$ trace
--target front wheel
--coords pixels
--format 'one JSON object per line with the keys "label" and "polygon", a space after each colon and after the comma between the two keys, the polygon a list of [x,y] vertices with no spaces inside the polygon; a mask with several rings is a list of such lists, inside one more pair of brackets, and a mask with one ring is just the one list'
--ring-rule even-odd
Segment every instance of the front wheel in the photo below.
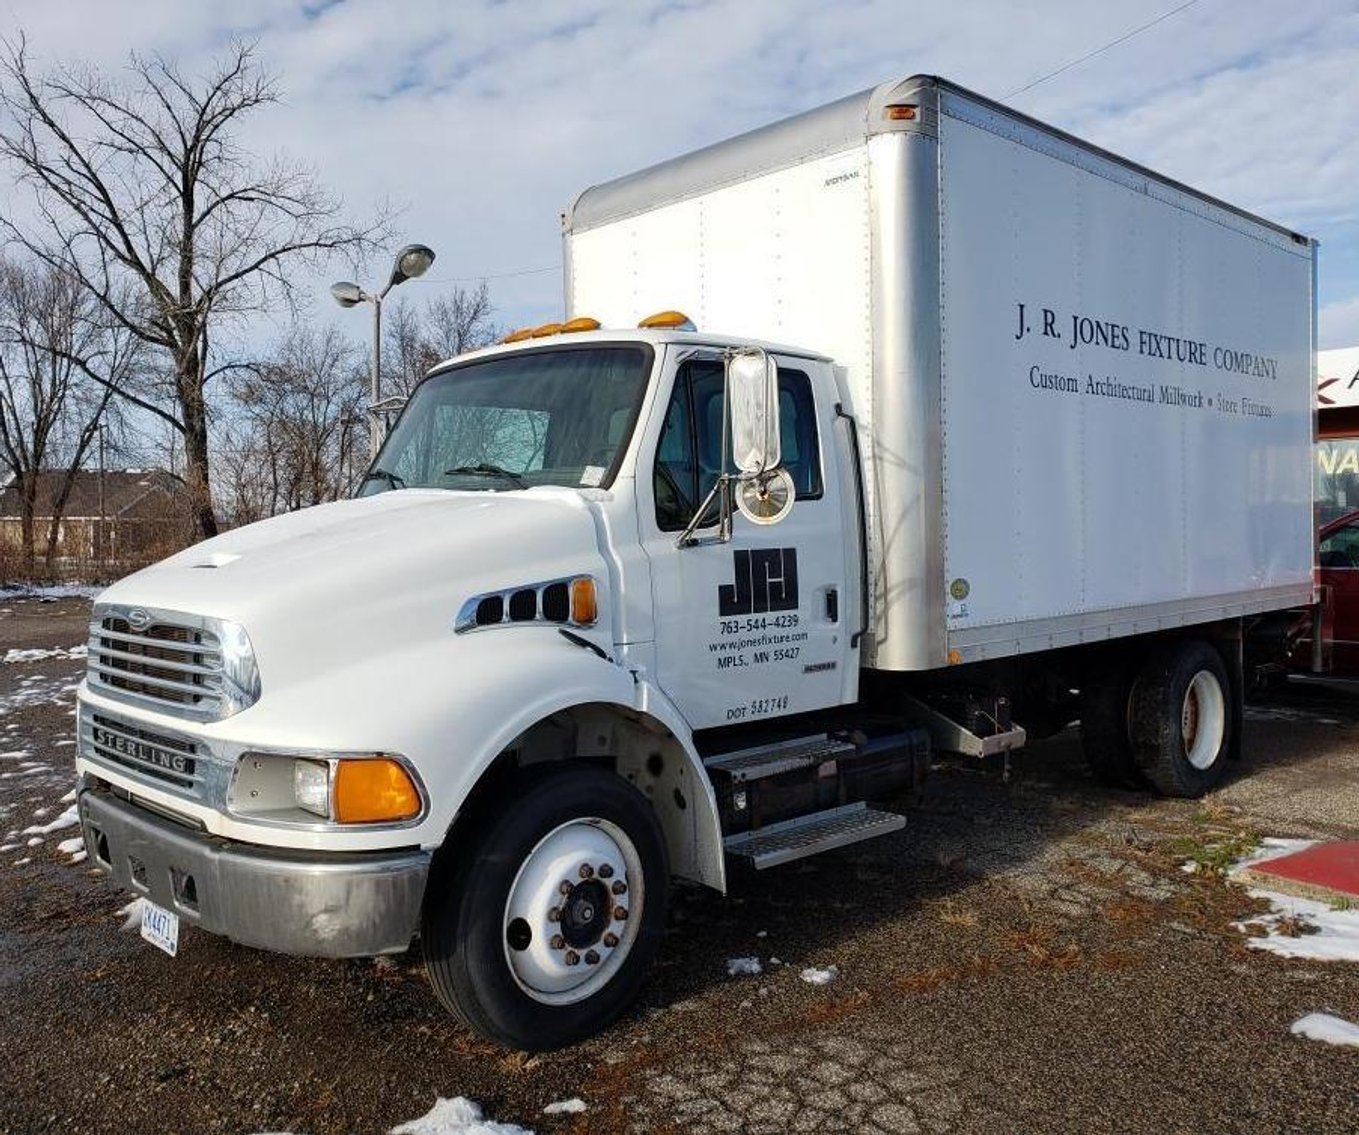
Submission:
{"label": "front wheel", "polygon": [[614,774],[591,766],[563,765],[525,775],[502,805],[456,845],[446,845],[437,856],[426,899],[421,933],[426,967],[438,998],[467,1025],[495,1042],[526,1051],[564,1047],[601,1029],[622,1012],[637,993],[664,931],[668,878],[665,844],[653,809],[635,788]]}
{"label": "front wheel", "polygon": [[1206,642],[1194,640],[1174,644],[1149,659],[1133,690],[1128,717],[1132,756],[1142,774],[1161,794],[1178,797],[1199,797],[1217,784],[1225,771],[1232,730],[1232,687],[1220,654]]}

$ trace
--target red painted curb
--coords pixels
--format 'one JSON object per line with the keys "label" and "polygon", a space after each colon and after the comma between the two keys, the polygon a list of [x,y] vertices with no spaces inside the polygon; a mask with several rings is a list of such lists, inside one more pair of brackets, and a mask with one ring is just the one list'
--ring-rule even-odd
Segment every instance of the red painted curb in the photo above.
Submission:
{"label": "red painted curb", "polygon": [[1321,843],[1301,851],[1251,864],[1251,871],[1256,877],[1263,878],[1272,876],[1322,888],[1359,899],[1359,840]]}

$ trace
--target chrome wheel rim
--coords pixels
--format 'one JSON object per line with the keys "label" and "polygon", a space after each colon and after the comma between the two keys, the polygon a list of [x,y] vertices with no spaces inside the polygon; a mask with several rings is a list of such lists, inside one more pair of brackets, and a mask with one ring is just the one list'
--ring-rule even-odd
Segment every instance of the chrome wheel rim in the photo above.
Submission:
{"label": "chrome wheel rim", "polygon": [[527,855],[511,884],[504,912],[502,936],[507,964],[518,986],[533,999],[546,1004],[563,1005],[582,1001],[601,991],[622,967],[637,937],[643,901],[643,876],[639,854],[624,830],[609,821],[594,817],[567,821],[544,836]]}

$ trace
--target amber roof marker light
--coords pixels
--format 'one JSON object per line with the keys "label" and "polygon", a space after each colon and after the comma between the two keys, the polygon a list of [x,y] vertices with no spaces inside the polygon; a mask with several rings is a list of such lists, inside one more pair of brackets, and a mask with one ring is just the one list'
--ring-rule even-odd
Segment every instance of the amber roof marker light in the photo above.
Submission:
{"label": "amber roof marker light", "polygon": [[641,320],[638,324],[639,329],[668,329],[692,331],[696,330],[696,326],[688,316],[682,312],[673,309],[654,313]]}

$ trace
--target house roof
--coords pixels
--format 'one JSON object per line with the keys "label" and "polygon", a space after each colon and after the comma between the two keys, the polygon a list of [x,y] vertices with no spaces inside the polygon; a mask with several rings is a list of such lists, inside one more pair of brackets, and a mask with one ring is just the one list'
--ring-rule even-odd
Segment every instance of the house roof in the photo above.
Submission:
{"label": "house roof", "polygon": [[[166,497],[178,497],[186,491],[182,481],[164,470],[108,470],[103,474],[104,516],[110,518],[150,514],[163,516]],[[100,514],[100,474],[96,471],[81,470],[76,473],[63,514],[66,519],[97,518]],[[35,515],[40,518],[51,517],[54,499],[61,486],[64,472],[46,471],[39,474]],[[12,478],[0,490],[0,519],[14,519],[20,516],[18,489]]]}

